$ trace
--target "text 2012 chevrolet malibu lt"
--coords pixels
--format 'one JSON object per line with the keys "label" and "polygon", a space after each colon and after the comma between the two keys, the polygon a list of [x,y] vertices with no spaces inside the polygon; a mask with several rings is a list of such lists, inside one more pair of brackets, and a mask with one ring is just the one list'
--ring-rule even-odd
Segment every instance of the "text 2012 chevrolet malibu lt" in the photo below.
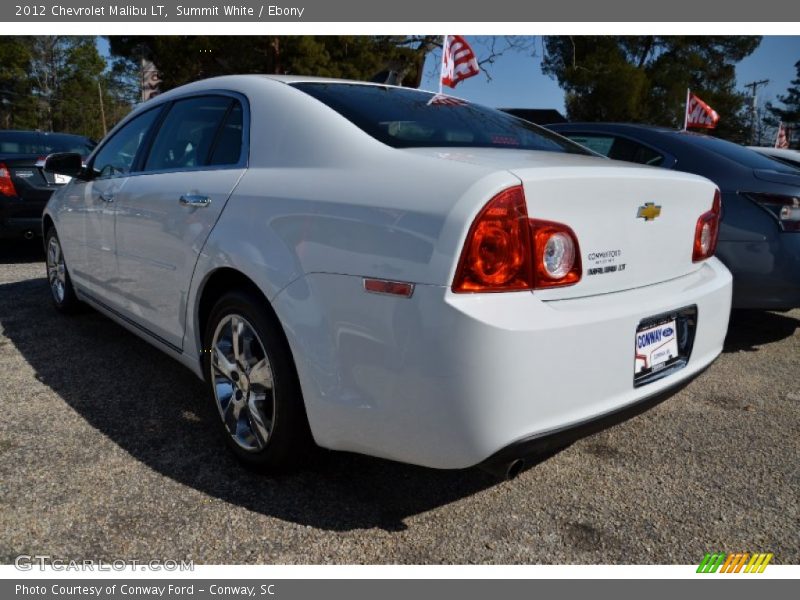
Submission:
{"label": "text 2012 chevrolet malibu lt", "polygon": [[84,301],[204,377],[228,444],[243,462],[273,471],[297,463],[313,444],[439,468],[488,467],[510,470],[540,442],[561,439],[672,391],[708,366],[721,351],[730,312],[731,276],[713,255],[721,207],[715,185],[698,176],[608,161],[532,124],[488,108],[411,89],[300,77],[234,76],[202,81],[172,90],[140,106],[108,135],[82,167],[78,155],[52,155],[47,168],[75,177],[48,204],[44,218],[48,276],[56,307],[66,312]]}

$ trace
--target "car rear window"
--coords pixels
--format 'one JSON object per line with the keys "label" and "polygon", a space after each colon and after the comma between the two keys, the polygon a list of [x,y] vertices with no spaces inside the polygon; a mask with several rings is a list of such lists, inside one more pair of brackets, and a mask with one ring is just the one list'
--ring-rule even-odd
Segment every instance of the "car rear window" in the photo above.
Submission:
{"label": "car rear window", "polygon": [[797,170],[784,164],[774,161],[767,157],[762,155],[755,151],[731,142],[704,135],[694,134],[689,137],[691,142],[725,157],[746,167],[754,169],[763,169],[796,174]]}
{"label": "car rear window", "polygon": [[791,167],[796,169],[800,169],[800,159],[795,160],[784,156],[774,155],[766,155],[769,159]]}
{"label": "car rear window", "polygon": [[329,106],[373,137],[390,146],[398,148],[413,147],[479,147],[510,148],[581,154],[591,154],[578,145],[565,140],[538,126],[503,112],[460,100],[411,89],[358,84],[303,82],[291,84]]}
{"label": "car rear window", "polygon": [[564,135],[573,141],[596,152],[612,159],[654,166],[661,166],[665,160],[664,156],[647,146],[626,138],[608,135],[582,134],[566,132]]}
{"label": "car rear window", "polygon": [[96,144],[89,139],[78,136],[31,132],[0,132],[0,154],[16,154],[25,155],[34,154],[45,155],[56,152],[74,152],[88,157]]}

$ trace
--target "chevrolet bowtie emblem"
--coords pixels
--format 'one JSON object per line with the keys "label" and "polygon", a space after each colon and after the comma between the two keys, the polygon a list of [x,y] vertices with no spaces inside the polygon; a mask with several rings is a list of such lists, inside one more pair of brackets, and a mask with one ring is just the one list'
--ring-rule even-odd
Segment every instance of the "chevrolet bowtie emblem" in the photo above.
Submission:
{"label": "chevrolet bowtie emblem", "polygon": [[651,221],[655,219],[660,216],[661,212],[661,206],[656,205],[652,202],[648,202],[638,208],[637,214],[637,218],[642,218],[646,221]]}

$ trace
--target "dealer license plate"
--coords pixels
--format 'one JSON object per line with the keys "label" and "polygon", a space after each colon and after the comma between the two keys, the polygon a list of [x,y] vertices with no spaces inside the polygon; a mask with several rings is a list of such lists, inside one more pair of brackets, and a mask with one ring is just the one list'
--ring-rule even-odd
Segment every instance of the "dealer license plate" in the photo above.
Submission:
{"label": "dealer license plate", "polygon": [[671,361],[679,357],[679,353],[675,320],[670,320],[657,325],[638,330],[635,339],[635,375],[658,371],[663,368]]}

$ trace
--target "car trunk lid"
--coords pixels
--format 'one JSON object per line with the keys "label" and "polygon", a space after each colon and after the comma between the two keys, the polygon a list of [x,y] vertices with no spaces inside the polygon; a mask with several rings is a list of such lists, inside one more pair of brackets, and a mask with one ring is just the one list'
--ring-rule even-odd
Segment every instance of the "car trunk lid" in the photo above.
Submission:
{"label": "car trunk lid", "polygon": [[615,292],[654,284],[686,275],[701,267],[692,258],[696,226],[699,216],[712,208],[715,186],[710,181],[694,175],[589,156],[533,151],[455,148],[451,149],[415,149],[413,152],[485,166],[505,167],[522,182],[530,218],[564,223],[573,230],[579,243],[583,274],[579,282],[571,286],[538,290],[533,293],[544,299],[566,299]]}
{"label": "car trunk lid", "polygon": [[44,157],[37,155],[2,155],[0,159],[0,163],[4,164],[9,171],[11,179],[19,197],[29,200],[47,199],[55,188],[69,180],[61,177],[56,180],[55,174],[44,171]]}
{"label": "car trunk lid", "polygon": [[564,223],[573,229],[579,242],[583,276],[577,284],[569,287],[555,288],[535,292],[552,299],[571,298],[618,291],[650,285],[686,275],[700,266],[691,259],[698,217],[713,207],[714,184],[695,177],[673,177],[673,172],[608,165],[608,169],[595,171],[568,167],[560,169],[511,169],[522,180],[530,217]]}

